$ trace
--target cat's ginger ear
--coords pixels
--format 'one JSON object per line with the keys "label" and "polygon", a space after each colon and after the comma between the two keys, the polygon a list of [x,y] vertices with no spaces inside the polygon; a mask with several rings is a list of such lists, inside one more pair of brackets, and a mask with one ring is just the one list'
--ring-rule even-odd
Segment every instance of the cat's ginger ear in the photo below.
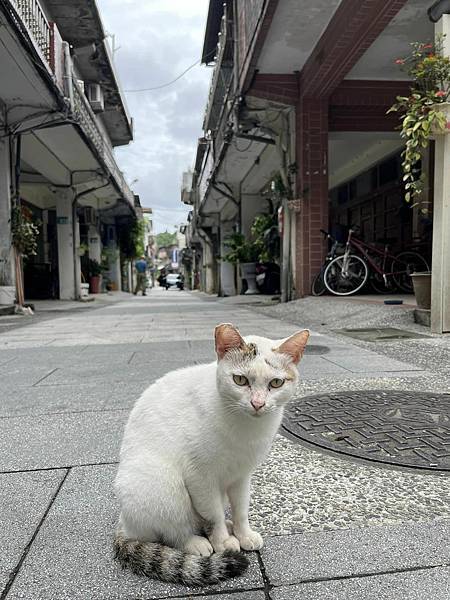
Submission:
{"label": "cat's ginger ear", "polygon": [[234,349],[240,349],[245,346],[245,342],[236,328],[232,324],[224,323],[219,325],[215,329],[215,347],[219,360],[223,358],[227,351]]}
{"label": "cat's ginger ear", "polygon": [[276,350],[278,352],[289,355],[292,359],[294,363],[298,363],[302,357],[310,334],[308,330],[304,330],[295,333],[284,341]]}

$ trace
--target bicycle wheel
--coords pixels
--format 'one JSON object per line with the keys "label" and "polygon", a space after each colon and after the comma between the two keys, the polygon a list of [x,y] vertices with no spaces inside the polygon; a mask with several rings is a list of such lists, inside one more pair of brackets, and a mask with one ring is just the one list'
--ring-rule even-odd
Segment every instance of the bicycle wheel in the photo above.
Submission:
{"label": "bicycle wheel", "polygon": [[392,266],[393,271],[402,271],[392,277],[395,283],[399,289],[407,293],[413,293],[413,285],[410,275],[415,272],[429,272],[430,268],[426,260],[418,253],[411,251],[405,251],[398,254],[393,261]]}
{"label": "bicycle wheel", "polygon": [[322,269],[314,278],[312,283],[311,290],[312,295],[317,297],[323,295],[327,290],[324,283],[324,270]]}
{"label": "bicycle wheel", "polygon": [[356,255],[345,255],[337,257],[330,262],[325,271],[324,276],[324,282],[327,289],[334,295],[345,296],[353,294],[360,290],[365,284],[368,278],[368,269],[367,265],[363,259]]}

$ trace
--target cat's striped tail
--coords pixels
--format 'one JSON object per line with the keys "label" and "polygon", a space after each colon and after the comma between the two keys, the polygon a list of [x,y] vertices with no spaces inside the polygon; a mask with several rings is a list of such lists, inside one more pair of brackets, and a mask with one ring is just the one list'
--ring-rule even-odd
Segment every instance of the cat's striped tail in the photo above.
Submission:
{"label": "cat's striped tail", "polygon": [[238,576],[245,572],[249,564],[248,560],[243,553],[228,550],[224,552],[206,557],[191,555],[158,543],[141,542],[124,538],[121,534],[117,533],[114,542],[115,558],[119,561],[123,568],[129,568],[133,573],[166,582],[177,583],[193,586],[202,586],[215,584],[227,579]]}

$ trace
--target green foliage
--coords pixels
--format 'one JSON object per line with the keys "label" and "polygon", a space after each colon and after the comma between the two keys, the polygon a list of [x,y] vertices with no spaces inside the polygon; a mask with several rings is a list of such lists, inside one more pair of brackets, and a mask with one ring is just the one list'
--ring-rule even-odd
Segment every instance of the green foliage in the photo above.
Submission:
{"label": "green foliage", "polygon": [[165,232],[160,233],[156,235],[156,243],[158,248],[163,247],[165,247],[178,244],[177,243],[177,237],[175,232],[171,233],[166,230]]}
{"label": "green foliage", "polygon": [[101,266],[99,262],[94,259],[88,259],[88,263],[87,267],[88,277],[93,277],[101,275],[103,271],[103,267]]}
{"label": "green foliage", "polygon": [[[407,202],[418,198],[423,190],[425,178],[420,169],[421,150],[428,147],[430,136],[434,131],[444,131],[447,126],[447,120],[445,114],[438,109],[437,105],[448,101],[450,94],[450,58],[443,56],[441,37],[435,44],[413,43],[411,54],[404,59],[398,59],[394,62],[404,67],[414,84],[409,97],[397,97],[397,101],[387,112],[399,112],[401,116],[401,137],[405,139],[407,145],[402,155],[403,159],[402,166],[405,189],[405,198]],[[421,210],[426,213],[426,208]]]}
{"label": "green foliage", "polygon": [[241,233],[234,232],[226,241],[225,239],[224,244],[229,250],[223,257],[224,260],[233,264],[255,262],[258,258],[258,250],[253,241],[246,240],[245,236]]}
{"label": "green foliage", "polygon": [[241,233],[234,233],[223,243],[229,250],[222,260],[236,264],[236,263],[261,262],[273,262],[279,257],[280,247],[280,240],[278,228],[277,215],[276,214],[261,214],[256,216],[251,227],[251,239],[249,240]]}
{"label": "green foliage", "polygon": [[255,217],[251,230],[252,236],[254,240],[254,244],[258,253],[258,260],[261,262],[272,262],[278,258],[279,258],[280,248],[280,239],[278,227],[278,220],[276,212],[275,214],[262,214]]}
{"label": "green foliage", "polygon": [[12,242],[17,251],[24,257],[36,255],[37,251],[37,239],[39,235],[39,223],[33,222],[33,216],[30,210],[24,206],[16,205],[12,208],[11,215],[11,222]]}
{"label": "green foliage", "polygon": [[126,259],[131,260],[145,253],[144,242],[145,228],[146,226],[144,221],[135,219],[130,223],[119,226],[119,246],[122,254]]}

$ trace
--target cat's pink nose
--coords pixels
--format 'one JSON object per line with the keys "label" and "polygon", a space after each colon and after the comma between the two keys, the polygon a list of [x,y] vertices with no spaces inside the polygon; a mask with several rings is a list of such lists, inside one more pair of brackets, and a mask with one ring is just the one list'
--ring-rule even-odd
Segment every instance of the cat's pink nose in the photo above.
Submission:
{"label": "cat's pink nose", "polygon": [[265,400],[259,397],[253,397],[251,400],[251,404],[256,411],[260,410],[265,404]]}

